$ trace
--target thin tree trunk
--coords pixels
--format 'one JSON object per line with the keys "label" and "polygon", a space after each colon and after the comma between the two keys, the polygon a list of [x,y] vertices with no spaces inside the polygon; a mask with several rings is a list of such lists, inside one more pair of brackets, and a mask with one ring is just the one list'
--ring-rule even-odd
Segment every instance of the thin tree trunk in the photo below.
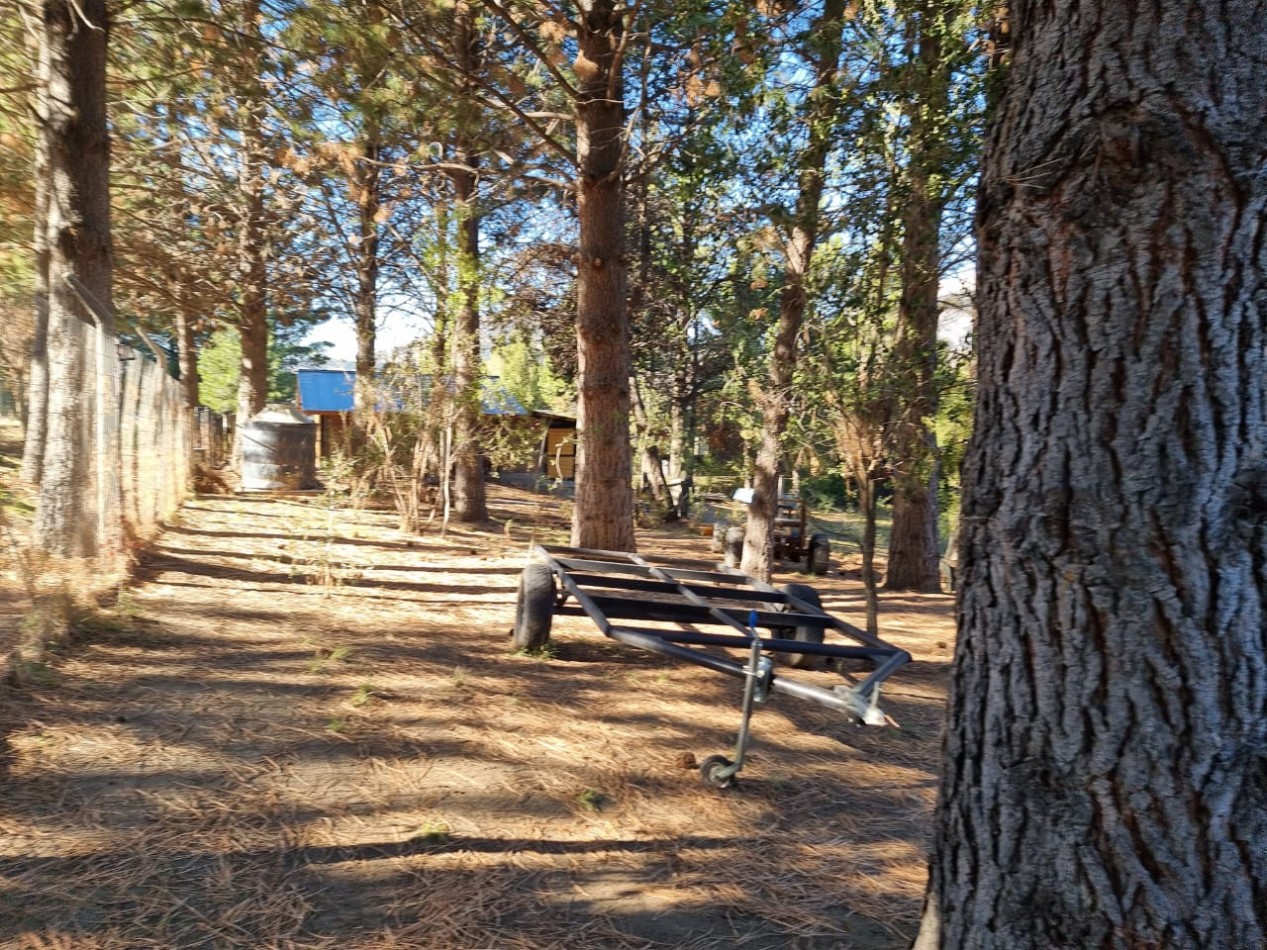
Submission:
{"label": "thin tree trunk", "polygon": [[1267,58],[1267,4],[1093,4],[1059,0],[1012,5],[1012,64],[990,133],[980,189],[979,376],[974,435],[965,461],[959,629],[930,880],[942,948],[1243,948],[1267,946],[1267,468],[1267,342],[1264,234],[1267,206],[1262,143],[1267,140],[1262,65]]}
{"label": "thin tree trunk", "polygon": [[688,419],[694,386],[686,377],[686,370],[675,371],[670,402],[669,469],[670,479],[679,480],[689,475],[693,467],[688,456]]}
{"label": "thin tree trunk", "polygon": [[28,408],[25,421],[23,458],[20,473],[21,479],[29,485],[38,485],[41,479],[46,438],[49,383],[48,352],[49,318],[49,200],[50,186],[48,165],[50,148],[48,140],[50,55],[47,42],[41,41],[39,49],[34,106],[36,118],[36,139],[34,169],[34,222],[33,245],[35,264],[33,307],[34,327],[29,375]]}
{"label": "thin tree trunk", "polygon": [[639,451],[643,484],[649,489],[657,507],[657,514],[667,520],[674,520],[676,513],[667,481],[664,474],[661,455],[651,436],[649,419],[636,378],[630,381],[631,403]]}
{"label": "thin tree trunk", "polygon": [[[97,350],[114,336],[109,319],[112,277],[109,194],[109,145],[105,101],[105,69],[108,20],[104,0],[47,0],[43,8],[45,54],[48,58],[48,85],[44,93],[49,183],[46,227],[48,259],[48,354],[49,376],[47,427],[33,532],[36,545],[52,554],[71,557],[103,556],[108,563],[121,554],[122,528],[118,510],[109,510],[110,499],[117,499],[117,447],[105,443],[106,428],[98,415],[112,408],[107,394],[114,392],[114,379],[102,380]],[[99,331],[67,281],[75,275],[106,308]],[[106,401],[97,397],[105,386]]]}
{"label": "thin tree trunk", "polygon": [[841,33],[846,7],[845,0],[828,0],[815,26],[816,50],[809,57],[815,68],[814,94],[805,118],[810,128],[808,144],[800,158],[799,189],[791,233],[785,245],[786,262],[778,325],[762,400],[762,430],[753,479],[753,499],[749,506],[741,569],[750,576],[768,581],[772,568],[773,530],[777,511],[779,470],[782,459],[781,441],[789,419],[799,334],[807,305],[806,281],[818,233],[825,165],[831,142],[832,115],[837,106],[826,93],[834,87],[842,45]]}
{"label": "thin tree trunk", "polygon": [[879,615],[878,580],[875,564],[877,541],[876,483],[871,479],[869,472],[865,468],[855,474],[858,490],[858,500],[864,519],[861,547],[862,571],[866,610],[866,629],[869,635],[879,637]]}
{"label": "thin tree trunk", "polygon": [[[479,277],[480,255],[479,239],[480,217],[478,205],[478,154],[473,142],[479,112],[474,107],[474,92],[468,88],[456,129],[456,162],[461,167],[449,173],[454,186],[458,226],[459,307],[455,329],[454,382],[456,405],[454,448],[455,459],[454,513],[459,521],[469,524],[488,520],[483,452],[480,442],[482,365],[480,344]],[[481,52],[470,3],[460,0],[455,6],[455,44],[458,61],[468,77],[473,77],[480,65]]]}
{"label": "thin tree trunk", "polygon": [[[780,317],[774,346],[770,359],[766,386],[762,395],[762,427],[753,476],[753,497],[749,507],[741,569],[747,574],[762,580],[769,580],[772,568],[772,540],[777,509],[779,469],[783,456],[781,442],[789,417],[796,358],[796,345],[807,302],[804,282],[813,240],[809,231],[797,228],[793,236],[780,304]],[[821,187],[813,195],[815,214]],[[802,203],[808,203],[809,197],[802,191]]]}
{"label": "thin tree trunk", "polygon": [[619,58],[623,5],[610,0],[579,0],[577,73],[581,95],[576,104],[579,236],[577,333],[578,347],[578,407],[575,506],[571,540],[574,546],[625,551],[634,551],[631,444],[630,439],[630,352],[624,253],[624,231],[622,137],[624,114]]}
{"label": "thin tree trunk", "polygon": [[378,216],[380,208],[381,151],[376,124],[367,117],[361,159],[354,170],[359,223],[359,242],[357,246],[357,286],[354,304],[356,345],[355,369],[356,373],[349,447],[353,454],[358,454],[365,441],[365,431],[377,402],[376,360],[377,304],[380,238]]}
{"label": "thin tree trunk", "polygon": [[182,390],[186,407],[193,410],[199,406],[199,382],[198,355],[194,329],[198,316],[189,292],[184,288],[177,288],[176,325],[177,359]]}

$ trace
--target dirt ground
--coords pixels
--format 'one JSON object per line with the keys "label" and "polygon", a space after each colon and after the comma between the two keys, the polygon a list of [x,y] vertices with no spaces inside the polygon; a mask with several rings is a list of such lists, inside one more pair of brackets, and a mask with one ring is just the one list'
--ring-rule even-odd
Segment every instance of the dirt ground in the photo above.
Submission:
{"label": "dirt ground", "polygon": [[[776,695],[753,719],[755,743],[739,789],[718,792],[703,785],[691,761],[728,750],[739,723],[739,682],[605,640],[587,619],[558,618],[550,658],[512,655],[508,643],[517,579],[531,541],[564,542],[567,510],[554,499],[494,486],[490,526],[416,538],[400,536],[392,513],[329,507],[322,499],[200,496],[166,530],[117,606],[53,659],[45,679],[0,693],[0,732],[6,739],[0,783],[0,948],[52,948],[699,948],[896,948],[909,946],[918,916],[953,621],[950,596],[885,597],[882,634],[917,660],[890,682],[883,705],[901,728],[866,728],[807,702]],[[828,610],[860,623],[863,594],[856,578],[835,573],[816,582]],[[713,558],[705,538],[668,528],[640,534],[641,552]]]}

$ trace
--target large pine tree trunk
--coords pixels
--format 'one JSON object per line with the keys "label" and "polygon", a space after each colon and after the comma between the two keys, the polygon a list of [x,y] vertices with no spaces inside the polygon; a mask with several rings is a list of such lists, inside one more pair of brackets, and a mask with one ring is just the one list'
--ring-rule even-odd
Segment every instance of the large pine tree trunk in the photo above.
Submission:
{"label": "large pine tree trunk", "polygon": [[951,57],[946,45],[957,4],[919,0],[908,9],[907,74],[908,155],[903,198],[903,241],[897,343],[893,367],[901,377],[898,441],[893,457],[894,506],[886,585],[889,590],[940,591],[937,490],[939,472],[936,440],[927,423],[937,412],[936,372],[938,357],[938,290],[940,271],[939,237],[944,201]]}
{"label": "large pine tree trunk", "polygon": [[762,430],[753,479],[753,499],[749,506],[741,569],[749,575],[767,581],[772,571],[773,533],[777,509],[779,470],[783,455],[781,442],[790,413],[799,334],[807,305],[806,283],[818,233],[824,171],[831,144],[832,117],[836,106],[829,92],[835,87],[842,45],[841,31],[846,11],[845,0],[827,0],[813,34],[813,48],[808,58],[814,65],[814,90],[805,119],[810,128],[808,143],[799,159],[799,189],[791,232],[785,244],[785,284],[781,294],[779,319],[762,400]]}
{"label": "large pine tree trunk", "polygon": [[622,165],[622,137],[624,114],[619,58],[623,5],[610,0],[579,0],[577,73],[581,95],[576,105],[579,229],[577,338],[578,342],[578,410],[575,503],[571,541],[575,546],[626,551],[634,550],[631,446],[630,441],[630,351],[626,291]]}
{"label": "large pine tree trunk", "polygon": [[1104,4],[1056,0],[1011,5],[1012,66],[990,135],[981,184],[979,386],[975,432],[964,468],[961,615],[931,873],[929,919],[940,915],[940,939],[926,926],[926,944],[948,948],[1242,948],[1267,946],[1267,379],[1266,100],[1267,3]]}
{"label": "large pine tree trunk", "polygon": [[[117,446],[108,443],[108,428],[98,414],[113,408],[109,397],[115,390],[113,379],[102,379],[102,362],[96,358],[98,348],[113,342],[113,326],[108,322],[112,279],[109,194],[109,146],[105,100],[107,17],[104,0],[47,0],[43,7],[45,55],[48,59],[48,81],[43,112],[47,125],[41,142],[47,147],[48,195],[45,207],[48,262],[48,355],[49,377],[46,432],[33,533],[37,546],[50,553],[67,557],[118,556],[121,543],[119,512],[110,508],[110,501],[117,498]],[[93,328],[94,320],[67,281],[75,275],[105,307],[100,332]]]}
{"label": "large pine tree trunk", "polygon": [[262,123],[263,89],[260,83],[259,24],[260,0],[248,0],[243,19],[245,26],[241,39],[244,49],[242,67],[249,70],[239,91],[239,200],[241,204],[238,240],[238,327],[241,345],[241,371],[238,390],[235,459],[240,463],[243,426],[266,405],[268,390],[268,349],[265,178],[264,148]]}
{"label": "large pine tree trunk", "polygon": [[481,53],[471,5],[465,1],[455,5],[455,50],[457,58],[467,76],[467,92],[457,127],[457,163],[460,167],[452,172],[458,221],[459,310],[457,315],[454,363],[455,396],[457,400],[455,423],[454,514],[460,522],[474,523],[487,520],[484,457],[480,440],[482,365],[480,345],[479,276],[480,254],[479,240],[480,218],[478,203],[478,154],[473,143],[478,117],[472,85],[479,66]]}

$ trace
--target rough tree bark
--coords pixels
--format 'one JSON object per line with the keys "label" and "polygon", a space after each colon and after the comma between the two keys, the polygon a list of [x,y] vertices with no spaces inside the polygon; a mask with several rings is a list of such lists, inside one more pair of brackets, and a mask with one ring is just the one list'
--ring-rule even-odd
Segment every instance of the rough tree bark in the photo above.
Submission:
{"label": "rough tree bark", "polygon": [[1206,4],[1165,0],[1147,5],[1028,0],[1011,4],[1012,64],[990,133],[980,192],[979,377],[975,432],[965,466],[960,620],[923,945],[950,948],[1238,948],[1267,946],[1267,422],[1267,188],[1262,145],[1267,142],[1266,3]]}
{"label": "rough tree bark", "polygon": [[263,41],[259,34],[260,0],[250,0],[245,7],[240,41],[243,47],[241,66],[245,72],[238,94],[239,142],[239,200],[241,204],[238,237],[238,325],[241,347],[241,372],[238,390],[235,459],[240,463],[243,426],[266,405],[268,390],[268,352],[265,177],[264,143],[261,113],[264,93],[260,83],[260,46]]}
{"label": "rough tree bark", "polygon": [[576,104],[579,226],[577,338],[578,342],[578,411],[575,504],[571,540],[574,546],[634,551],[632,475],[630,436],[630,347],[626,295],[627,265],[624,259],[623,156],[623,90],[621,76],[622,5],[612,0],[578,0],[578,54],[573,67],[580,86]]}
{"label": "rough tree bark", "polygon": [[[457,401],[454,440],[454,514],[460,522],[475,523],[488,520],[483,454],[480,439],[482,366],[480,344],[479,278],[480,250],[479,243],[480,217],[478,205],[478,152],[474,144],[479,111],[474,105],[473,79],[463,79],[465,90],[456,127],[456,168],[451,171],[458,224],[458,266],[459,300],[455,327],[454,396]],[[463,0],[455,4],[454,39],[456,59],[466,76],[473,77],[480,66],[481,54],[479,35],[475,27],[471,5]]]}
{"label": "rough tree bark", "polygon": [[[380,106],[367,94],[381,82],[388,57],[375,43],[358,54],[357,87],[361,100],[358,104],[362,125],[360,138],[361,154],[351,172],[353,189],[358,209],[358,243],[355,250],[357,282],[354,304],[356,347],[353,405],[348,448],[355,457],[362,452],[379,397],[376,352],[381,233],[383,170],[383,114]],[[381,26],[386,13],[381,6],[372,3],[354,8],[367,33]]]}
{"label": "rough tree bark", "polygon": [[779,469],[783,454],[781,442],[789,417],[799,335],[807,304],[806,282],[818,233],[825,164],[831,143],[832,115],[837,107],[833,97],[825,94],[835,87],[842,45],[841,31],[846,11],[846,0],[827,0],[814,29],[814,50],[808,57],[814,68],[814,86],[806,116],[810,137],[799,159],[797,201],[785,247],[784,285],[780,297],[780,313],[762,401],[762,430],[753,477],[753,499],[749,506],[741,568],[748,575],[767,581],[771,575],[773,530],[777,510]]}
{"label": "rough tree bark", "polygon": [[366,429],[374,411],[377,398],[376,373],[376,340],[380,234],[378,218],[380,208],[381,150],[377,126],[371,117],[367,117],[361,145],[362,154],[353,171],[358,212],[358,230],[359,242],[356,249],[357,282],[354,305],[356,348],[352,422],[350,434],[351,450],[355,455],[364,446]]}
{"label": "rough tree bark", "polygon": [[41,59],[47,57],[48,81],[40,111],[46,124],[40,142],[46,147],[47,191],[44,227],[48,258],[48,386],[46,431],[33,530],[36,546],[54,555],[69,557],[119,556],[121,545],[121,522],[107,524],[110,479],[118,479],[118,464],[111,464],[113,446],[104,444],[96,413],[106,408],[97,400],[99,363],[95,358],[97,347],[113,340],[113,327],[107,323],[98,334],[90,314],[82,305],[67,281],[73,274],[107,307],[111,304],[112,266],[109,195],[109,149],[105,97],[105,74],[108,21],[104,0],[47,0],[42,7],[43,26]]}
{"label": "rough tree bark", "polygon": [[907,9],[907,83],[908,151],[903,200],[903,242],[895,367],[903,379],[897,436],[901,440],[893,457],[893,512],[886,589],[940,592],[937,493],[939,472],[936,440],[927,423],[937,412],[936,372],[937,368],[941,221],[945,201],[943,180],[946,163],[952,56],[946,47],[960,3],[941,0],[919,0]]}

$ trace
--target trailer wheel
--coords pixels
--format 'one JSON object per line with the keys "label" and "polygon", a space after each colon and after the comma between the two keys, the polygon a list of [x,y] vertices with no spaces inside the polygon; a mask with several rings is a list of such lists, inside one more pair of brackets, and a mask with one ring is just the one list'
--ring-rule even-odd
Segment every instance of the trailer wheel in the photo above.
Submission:
{"label": "trailer wheel", "polygon": [[[790,639],[802,642],[821,644],[824,639],[825,629],[819,626],[802,625],[802,626],[779,628],[779,636],[783,639]],[[821,610],[821,599],[818,591],[808,585],[794,583],[783,586],[780,592],[808,602],[813,606]],[[792,667],[802,669],[812,669],[818,666],[821,657],[813,654],[785,654],[785,662]]]}
{"label": "trailer wheel", "polygon": [[530,652],[539,650],[548,645],[556,596],[554,573],[546,564],[530,564],[524,568],[520,579],[517,599],[515,624],[512,634],[514,650]]}
{"label": "trailer wheel", "polygon": [[743,545],[746,532],[744,526],[733,526],[726,530],[724,541],[724,563],[729,567],[738,568],[742,560]]}
{"label": "trailer wheel", "polygon": [[807,559],[807,570],[809,574],[817,576],[826,574],[830,566],[830,541],[826,534],[813,534],[809,541]]}
{"label": "trailer wheel", "polygon": [[732,762],[723,755],[714,755],[705,759],[700,767],[701,777],[705,784],[720,789],[735,787],[737,783],[734,774],[722,775],[722,771],[733,766]]}

